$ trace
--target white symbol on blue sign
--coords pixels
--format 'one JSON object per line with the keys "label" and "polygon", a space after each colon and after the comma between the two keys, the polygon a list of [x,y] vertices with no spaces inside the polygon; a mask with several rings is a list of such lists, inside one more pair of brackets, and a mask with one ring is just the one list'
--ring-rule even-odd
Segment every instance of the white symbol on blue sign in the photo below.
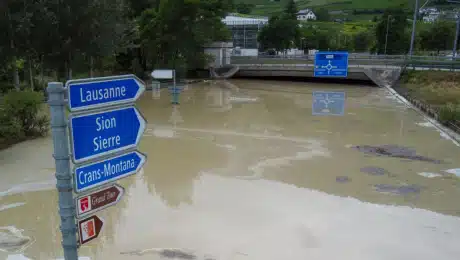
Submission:
{"label": "white symbol on blue sign", "polygon": [[317,91],[313,92],[312,115],[335,115],[340,116],[344,114],[345,98],[345,92],[327,92]]}
{"label": "white symbol on blue sign", "polygon": [[68,101],[70,112],[78,111],[130,103],[135,102],[145,90],[145,85],[140,79],[133,75],[127,75],[123,76],[105,77],[90,79],[71,80],[66,82],[66,86],[68,90]]}
{"label": "white symbol on blue sign", "polygon": [[348,67],[348,52],[318,52],[315,54],[314,71],[314,77],[347,77]]}
{"label": "white symbol on blue sign", "polygon": [[123,108],[77,116],[71,116],[70,121],[70,129],[72,149],[72,155],[74,163],[78,163],[99,157],[130,149],[136,147],[140,140],[145,129],[146,124],[145,120],[135,107]]}
{"label": "white symbol on blue sign", "polygon": [[101,161],[75,168],[74,173],[75,192],[77,193],[103,185],[103,184],[118,180],[137,173],[142,167],[146,160],[146,156],[138,151],[135,151]]}

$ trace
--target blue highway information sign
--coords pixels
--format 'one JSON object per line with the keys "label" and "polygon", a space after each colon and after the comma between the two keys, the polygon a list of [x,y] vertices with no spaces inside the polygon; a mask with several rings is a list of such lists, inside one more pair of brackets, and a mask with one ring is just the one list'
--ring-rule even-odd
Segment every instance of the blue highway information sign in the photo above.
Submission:
{"label": "blue highway information sign", "polygon": [[77,193],[91,189],[137,173],[143,166],[146,160],[146,156],[138,151],[134,151],[125,154],[100,161],[75,168],[74,173],[75,171],[74,178],[75,192]]}
{"label": "blue highway information sign", "polygon": [[70,129],[73,162],[77,164],[81,162],[104,156],[136,147],[142,136],[146,126],[146,121],[135,107],[129,107],[125,108],[120,108],[108,111],[98,112],[70,117]]}
{"label": "blue highway information sign", "polygon": [[74,80],[67,81],[66,85],[68,92],[68,102],[69,108],[72,112],[98,108],[129,103],[134,103],[141,95],[145,90],[145,85],[140,79],[133,75],[127,75],[125,76],[119,76],[95,78],[88,79]]}
{"label": "blue highway information sign", "polygon": [[348,67],[348,52],[316,52],[315,56],[314,67],[314,77],[347,77]]}

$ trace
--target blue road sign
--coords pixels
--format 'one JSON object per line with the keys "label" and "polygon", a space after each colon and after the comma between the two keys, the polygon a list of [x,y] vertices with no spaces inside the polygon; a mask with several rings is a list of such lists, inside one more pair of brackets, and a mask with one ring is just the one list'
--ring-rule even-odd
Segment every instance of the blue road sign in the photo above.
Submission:
{"label": "blue road sign", "polygon": [[146,156],[138,151],[135,151],[100,161],[74,168],[74,178],[75,192],[77,193],[85,191],[128,176],[135,174],[142,168],[146,160]]}
{"label": "blue road sign", "polygon": [[317,91],[313,92],[312,115],[333,115],[340,116],[344,114],[345,100],[345,92],[328,92]]}
{"label": "blue road sign", "polygon": [[104,77],[66,81],[66,85],[68,92],[68,105],[71,112],[117,105],[132,103],[138,99],[145,90],[145,84],[138,78],[134,75],[126,75],[122,76]]}
{"label": "blue road sign", "polygon": [[347,77],[348,67],[348,52],[316,52],[315,56],[314,67],[314,77]]}
{"label": "blue road sign", "polygon": [[135,107],[126,107],[100,112],[95,112],[90,114],[74,116],[70,116],[70,128],[72,152],[72,158],[75,164],[85,161],[136,147],[139,142],[144,131],[146,124],[145,120]]}

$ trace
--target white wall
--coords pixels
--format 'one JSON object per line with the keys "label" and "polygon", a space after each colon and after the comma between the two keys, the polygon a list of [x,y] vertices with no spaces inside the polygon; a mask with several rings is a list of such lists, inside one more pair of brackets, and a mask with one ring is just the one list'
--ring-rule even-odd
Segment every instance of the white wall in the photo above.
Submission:
{"label": "white wall", "polygon": [[221,56],[221,48],[205,48],[204,51],[207,54],[209,54],[213,56],[214,58],[214,60],[209,63],[208,66],[216,67],[220,67],[222,57]]}
{"label": "white wall", "polygon": [[241,49],[241,56],[258,56],[258,49]]}
{"label": "white wall", "polygon": [[209,63],[208,66],[211,66],[216,68],[221,67],[227,65],[231,63],[231,58],[230,60],[233,43],[229,42],[230,43],[224,42],[216,42],[204,47],[204,52],[213,56],[214,60]]}

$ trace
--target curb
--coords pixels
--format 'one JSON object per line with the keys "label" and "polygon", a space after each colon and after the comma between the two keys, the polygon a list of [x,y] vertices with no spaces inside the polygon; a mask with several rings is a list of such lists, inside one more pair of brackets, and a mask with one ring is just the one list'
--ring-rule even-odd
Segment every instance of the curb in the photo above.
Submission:
{"label": "curb", "polygon": [[441,124],[437,120],[437,114],[432,108],[425,104],[421,102],[406,95],[400,94],[392,87],[386,84],[386,85],[382,86],[387,89],[387,90],[401,101],[408,107],[412,108],[418,113],[426,120],[432,124],[440,131],[446,135],[455,145],[460,146],[460,135],[456,133],[450,129]]}

